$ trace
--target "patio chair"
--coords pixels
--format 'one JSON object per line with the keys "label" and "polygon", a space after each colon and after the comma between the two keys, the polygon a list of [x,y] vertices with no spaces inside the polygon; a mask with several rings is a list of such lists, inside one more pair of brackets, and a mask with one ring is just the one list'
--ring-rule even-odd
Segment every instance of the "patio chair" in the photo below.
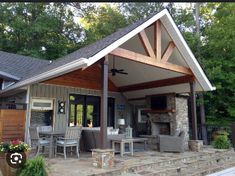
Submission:
{"label": "patio chair", "polygon": [[[52,126],[39,126],[37,127],[38,133],[43,132],[47,132],[52,131]],[[39,137],[47,137],[45,135],[39,134]]]}
{"label": "patio chair", "polygon": [[38,131],[39,132],[43,132],[52,131],[52,126],[39,126],[37,127]]}
{"label": "patio chair", "polygon": [[43,151],[44,147],[49,147],[50,143],[50,140],[48,140],[45,138],[43,138],[39,137],[38,129],[35,127],[29,127],[29,132],[31,141],[31,145],[33,146],[35,145],[37,150],[36,155],[36,157],[39,153],[41,148]]}
{"label": "patio chair", "polygon": [[[71,147],[71,148],[75,146],[76,148],[76,152],[78,159],[79,157],[79,150],[80,140],[82,129],[83,128],[77,127],[69,127],[66,129],[65,136],[63,137],[58,137],[56,141],[55,154],[56,157],[56,154],[60,154],[64,155],[64,159],[66,159],[66,149],[67,147]],[[63,149],[63,153],[59,153],[57,149],[57,147],[62,147]]]}
{"label": "patio chair", "polygon": [[159,135],[159,146],[160,152],[165,152],[163,151],[172,152],[184,152],[184,143],[185,133],[186,132],[182,131],[178,134],[180,135],[175,136],[165,135]]}

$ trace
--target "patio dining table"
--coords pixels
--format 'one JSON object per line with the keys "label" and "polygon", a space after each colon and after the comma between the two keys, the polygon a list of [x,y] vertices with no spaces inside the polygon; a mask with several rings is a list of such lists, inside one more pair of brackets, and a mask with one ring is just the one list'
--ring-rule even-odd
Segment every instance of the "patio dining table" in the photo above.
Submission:
{"label": "patio dining table", "polygon": [[50,138],[49,154],[49,158],[55,157],[54,156],[54,146],[55,142],[54,141],[56,140],[53,140],[57,137],[60,137],[65,135],[65,131],[41,131],[43,132],[39,132],[39,136],[40,135],[46,136]]}

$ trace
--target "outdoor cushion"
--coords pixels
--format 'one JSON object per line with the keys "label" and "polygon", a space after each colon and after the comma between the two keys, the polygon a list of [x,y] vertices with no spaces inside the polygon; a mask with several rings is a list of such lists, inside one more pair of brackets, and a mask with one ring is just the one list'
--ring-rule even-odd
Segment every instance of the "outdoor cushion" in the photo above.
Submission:
{"label": "outdoor cushion", "polygon": [[51,141],[45,140],[41,140],[40,138],[39,143],[42,144],[49,144],[50,142]]}
{"label": "outdoor cushion", "polygon": [[[67,139],[66,144],[70,144],[68,145],[73,144],[79,143],[75,140],[68,140]],[[66,142],[63,140],[58,140],[57,143],[60,144],[64,144]]]}
{"label": "outdoor cushion", "polygon": [[111,128],[107,127],[107,135],[111,135],[113,132],[113,127]]}
{"label": "outdoor cushion", "polygon": [[119,129],[113,129],[111,134],[114,135],[118,135],[119,133]]}

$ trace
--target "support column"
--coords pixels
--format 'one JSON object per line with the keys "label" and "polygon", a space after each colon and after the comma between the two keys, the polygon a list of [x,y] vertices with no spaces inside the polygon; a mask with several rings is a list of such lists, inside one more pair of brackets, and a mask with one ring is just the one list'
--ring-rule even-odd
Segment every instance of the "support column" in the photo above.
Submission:
{"label": "support column", "polygon": [[204,144],[207,145],[208,145],[207,134],[206,124],[205,113],[204,100],[203,93],[199,93],[198,96],[199,94],[200,102],[200,113],[201,127],[202,139]]}
{"label": "support column", "polygon": [[193,81],[194,82],[190,82],[190,95],[191,109],[192,125],[192,139],[194,140],[198,140],[197,129],[197,121],[196,106],[196,101],[195,86],[195,82]]}
{"label": "support column", "polygon": [[26,113],[25,128],[25,138],[24,138],[26,142],[30,145],[32,145],[31,142],[29,134],[29,129],[28,131],[30,124],[31,114],[30,105],[31,107],[30,102],[30,86],[27,87],[26,102],[27,106],[26,109]]}
{"label": "support column", "polygon": [[101,145],[101,149],[106,149],[107,137],[107,117],[108,95],[108,56],[105,56],[105,58],[102,62],[102,83],[101,100],[101,110],[100,127],[100,135]]}

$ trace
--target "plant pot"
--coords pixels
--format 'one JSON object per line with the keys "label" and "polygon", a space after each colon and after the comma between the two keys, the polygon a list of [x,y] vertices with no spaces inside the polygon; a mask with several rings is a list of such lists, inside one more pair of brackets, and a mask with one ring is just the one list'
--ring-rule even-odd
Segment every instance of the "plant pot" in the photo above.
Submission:
{"label": "plant pot", "polygon": [[226,131],[222,130],[217,130],[219,131],[214,132],[213,136],[213,140],[215,140],[220,136],[226,136],[227,138],[228,134]]}
{"label": "plant pot", "polygon": [[13,168],[9,166],[6,160],[6,154],[4,153],[5,154],[0,154],[0,165],[1,171],[3,176],[16,176],[17,171],[18,169]]}
{"label": "plant pot", "polygon": [[[4,154],[0,154],[0,168],[3,176],[15,176],[17,175],[17,171],[20,169],[14,168],[9,166],[6,160],[6,153],[2,153]],[[26,153],[25,151],[26,159],[28,159],[30,153],[28,150]]]}

